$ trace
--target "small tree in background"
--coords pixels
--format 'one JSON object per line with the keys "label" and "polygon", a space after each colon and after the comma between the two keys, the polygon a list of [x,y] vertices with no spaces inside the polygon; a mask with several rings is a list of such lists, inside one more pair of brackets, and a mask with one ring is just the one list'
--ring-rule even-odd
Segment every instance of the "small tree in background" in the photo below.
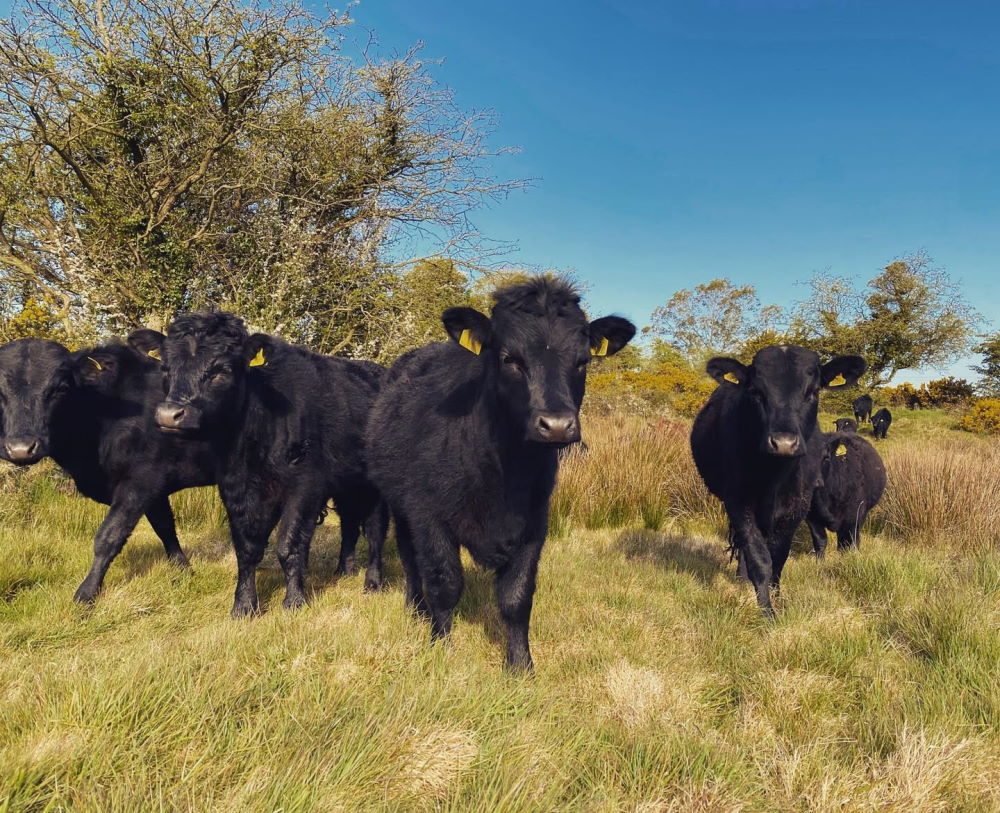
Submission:
{"label": "small tree in background", "polygon": [[986,337],[972,349],[983,357],[980,364],[972,366],[973,371],[981,377],[976,386],[978,392],[983,396],[995,398],[1000,396],[1000,332]]}

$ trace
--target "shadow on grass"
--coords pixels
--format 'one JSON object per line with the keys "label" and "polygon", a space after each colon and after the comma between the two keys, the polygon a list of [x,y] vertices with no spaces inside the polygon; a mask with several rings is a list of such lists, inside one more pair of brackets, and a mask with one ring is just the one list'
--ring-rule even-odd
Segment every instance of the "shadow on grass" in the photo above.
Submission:
{"label": "shadow on grass", "polygon": [[692,575],[704,584],[711,584],[720,574],[734,583],[737,579],[735,563],[730,563],[724,544],[720,541],[699,539],[682,534],[665,533],[642,529],[629,529],[621,533],[613,546],[630,560],[647,561],[669,572]]}

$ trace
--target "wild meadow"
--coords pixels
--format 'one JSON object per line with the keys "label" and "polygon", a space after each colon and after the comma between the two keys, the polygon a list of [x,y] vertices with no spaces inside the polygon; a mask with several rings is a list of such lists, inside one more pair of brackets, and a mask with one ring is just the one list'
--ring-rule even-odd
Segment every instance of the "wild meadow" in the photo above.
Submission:
{"label": "wild meadow", "polygon": [[193,570],[175,571],[144,521],[110,572],[105,591],[92,609],[73,605],[70,596],[89,565],[90,539],[105,509],[81,498],[49,467],[4,472],[0,506],[0,810],[447,810],[544,811],[997,810],[1000,802],[1000,444],[951,429],[950,415],[928,411],[900,414],[882,450],[891,482],[857,552],[813,559],[803,533],[786,572],[776,622],[765,622],[725,551],[722,514],[694,475],[684,422],[590,416],[585,425],[588,453],[570,455],[563,465],[533,613],[534,676],[511,675],[502,670],[502,633],[488,574],[470,565],[451,643],[431,646],[426,625],[404,610],[401,567],[390,544],[387,591],[364,595],[361,576],[334,576],[339,536],[328,518],[313,546],[311,607],[283,612],[281,570],[270,553],[259,578],[266,612],[259,619],[236,622],[228,617],[235,567],[220,506],[210,488],[172,498]]}

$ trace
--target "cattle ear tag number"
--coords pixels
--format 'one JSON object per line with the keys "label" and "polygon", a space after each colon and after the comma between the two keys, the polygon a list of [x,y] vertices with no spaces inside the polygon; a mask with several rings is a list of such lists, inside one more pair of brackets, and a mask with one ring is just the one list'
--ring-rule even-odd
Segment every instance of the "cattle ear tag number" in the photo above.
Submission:
{"label": "cattle ear tag number", "polygon": [[458,343],[462,347],[476,355],[481,354],[482,343],[473,336],[471,330],[467,328],[462,330]]}
{"label": "cattle ear tag number", "polygon": [[840,373],[829,382],[829,386],[841,386],[847,383],[846,379],[842,373]]}
{"label": "cattle ear tag number", "polygon": [[263,347],[258,349],[258,350],[255,356],[250,360],[249,365],[251,367],[265,366],[267,362],[264,354]]}
{"label": "cattle ear tag number", "polygon": [[735,374],[731,372],[724,373],[723,379],[733,384],[740,384],[739,378]]}
{"label": "cattle ear tag number", "polygon": [[847,448],[846,444],[839,444],[835,451],[835,455],[839,457],[847,455]]}
{"label": "cattle ear tag number", "polygon": [[153,348],[147,352],[147,356],[159,361],[162,360],[161,357],[160,350],[157,348]]}
{"label": "cattle ear tag number", "polygon": [[597,357],[602,357],[607,356],[609,345],[609,339],[606,337],[602,337],[600,345],[597,347],[591,347],[591,355]]}
{"label": "cattle ear tag number", "polygon": [[88,356],[87,360],[93,364],[97,371],[103,371],[103,367],[95,358]]}

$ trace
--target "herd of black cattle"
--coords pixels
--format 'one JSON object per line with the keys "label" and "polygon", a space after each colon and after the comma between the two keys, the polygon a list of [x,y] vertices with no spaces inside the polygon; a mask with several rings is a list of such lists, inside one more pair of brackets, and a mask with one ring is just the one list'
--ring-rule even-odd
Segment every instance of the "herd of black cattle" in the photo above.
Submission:
{"label": "herd of black cattle", "polygon": [[[109,567],[144,514],[173,562],[186,567],[168,496],[184,488],[216,484],[226,510],[238,567],[233,616],[259,613],[255,573],[276,526],[277,555],[286,580],[285,607],[304,605],[307,564],[314,529],[331,501],[341,520],[340,572],[354,572],[356,543],[362,530],[369,543],[365,590],[383,587],[382,547],[392,518],[410,606],[430,622],[432,639],[448,635],[463,586],[461,546],[495,575],[497,602],[507,635],[506,663],[513,668],[532,668],[528,631],[539,558],[547,533],[549,504],[562,449],[581,440],[579,415],[590,359],[615,354],[635,336],[634,324],[614,315],[587,322],[574,287],[557,278],[542,277],[497,291],[490,317],[466,306],[446,310],[441,317],[451,341],[427,345],[402,356],[388,369],[369,362],[324,356],[264,334],[249,335],[241,319],[225,312],[180,315],[165,332],[137,329],[126,340],[75,352],[47,339],[23,338],[0,347],[0,457],[23,467],[49,456],[72,477],[82,495],[111,506],[95,537],[93,565],[74,596],[82,604],[95,601]],[[727,357],[710,360],[707,371],[720,383],[693,423],[691,447],[699,473],[728,513],[732,549],[765,614],[772,615],[771,592],[778,587],[796,528],[806,519],[818,556],[825,552],[827,529],[836,533],[839,549],[858,545],[858,529],[886,486],[885,470],[875,449],[856,433],[857,422],[871,418],[875,436],[884,438],[891,416],[864,396],[855,401],[855,420],[839,420],[836,433],[822,433],[817,422],[819,391],[855,385],[867,366],[859,356],[838,356],[822,365],[817,353],[792,345],[759,350],[749,367]]]}

